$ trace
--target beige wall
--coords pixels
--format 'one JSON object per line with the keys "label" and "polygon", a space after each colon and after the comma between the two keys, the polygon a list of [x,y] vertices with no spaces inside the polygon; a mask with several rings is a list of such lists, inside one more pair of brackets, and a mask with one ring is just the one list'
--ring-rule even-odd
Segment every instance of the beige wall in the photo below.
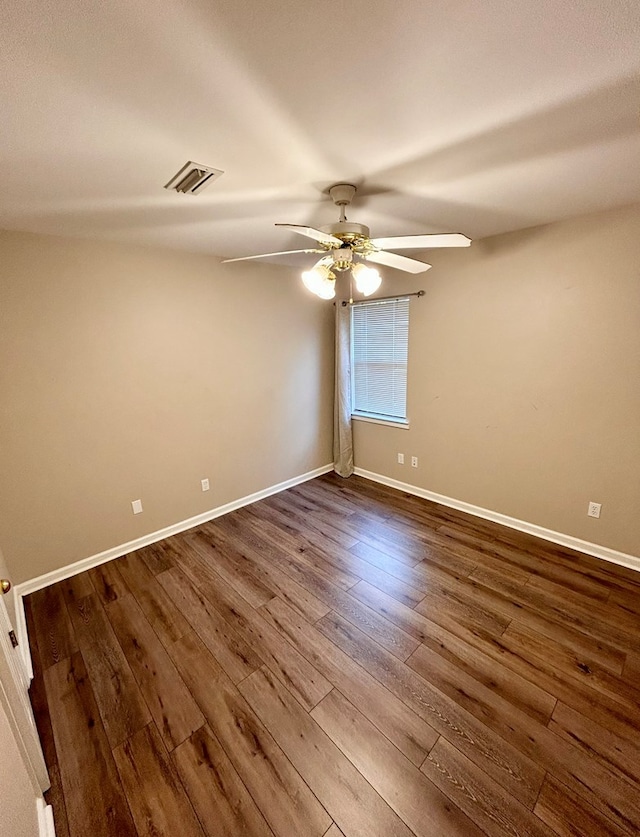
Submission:
{"label": "beige wall", "polygon": [[[0,544],[16,584],[326,464],[331,461],[332,359],[332,307],[307,294],[293,272],[264,265],[222,265],[211,257],[18,233],[0,233],[0,453],[2,478],[0,490]],[[144,513],[134,517],[129,502],[143,500]],[[199,482],[208,476],[212,490],[203,494]]]}
{"label": "beige wall", "polygon": [[[16,584],[328,463],[331,458],[332,359],[332,306],[306,295],[294,273],[264,265],[226,266],[203,256],[16,233],[0,233],[0,544]],[[420,278],[387,272],[384,291],[426,289],[426,297],[412,303],[410,342],[409,431],[355,423],[355,456],[359,467],[621,551],[640,555],[640,208],[635,207],[476,242],[470,249],[433,254],[434,269]],[[396,464],[397,451],[420,457],[418,470]],[[600,521],[585,516],[589,499],[604,504]],[[129,501],[142,497],[145,513],[133,517]],[[200,491],[200,478],[211,479],[211,492]]]}
{"label": "beige wall", "polygon": [[[475,242],[470,249],[434,254],[432,271],[420,277],[393,276],[393,291],[426,289],[426,297],[411,303],[408,406],[411,425],[409,431],[356,422],[355,465],[429,490],[634,555],[640,555],[640,206]],[[603,503],[599,521],[585,515],[590,500]],[[417,471],[408,464],[411,454],[420,457]],[[407,465],[397,465],[397,452],[405,452]]]}

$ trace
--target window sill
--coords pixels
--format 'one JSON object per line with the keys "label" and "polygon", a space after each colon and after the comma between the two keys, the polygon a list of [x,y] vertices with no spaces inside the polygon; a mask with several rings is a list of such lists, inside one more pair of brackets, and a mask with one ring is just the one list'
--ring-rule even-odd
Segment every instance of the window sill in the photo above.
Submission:
{"label": "window sill", "polygon": [[407,430],[409,429],[409,422],[407,421],[389,419],[360,414],[352,414],[351,418],[356,421],[360,421],[368,423],[372,423]]}

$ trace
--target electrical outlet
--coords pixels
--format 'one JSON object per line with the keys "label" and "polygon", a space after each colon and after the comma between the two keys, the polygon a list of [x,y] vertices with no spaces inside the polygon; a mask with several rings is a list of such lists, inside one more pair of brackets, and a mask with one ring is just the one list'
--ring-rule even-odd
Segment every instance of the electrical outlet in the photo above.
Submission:
{"label": "electrical outlet", "polygon": [[211,488],[210,487],[209,479],[207,478],[201,480],[201,487],[203,492],[207,491]]}
{"label": "electrical outlet", "polygon": [[398,453],[397,456],[397,460],[398,464],[404,464],[404,454],[402,453]]}
{"label": "electrical outlet", "polygon": [[142,500],[138,499],[131,502],[132,510],[134,515],[142,513],[143,509],[142,504]]}
{"label": "electrical outlet", "polygon": [[418,466],[418,457],[416,456],[412,456],[411,459],[411,465],[413,468],[417,468]]}
{"label": "electrical outlet", "polygon": [[589,517],[599,518],[601,513],[601,504],[594,502],[589,502],[588,509],[587,513]]}

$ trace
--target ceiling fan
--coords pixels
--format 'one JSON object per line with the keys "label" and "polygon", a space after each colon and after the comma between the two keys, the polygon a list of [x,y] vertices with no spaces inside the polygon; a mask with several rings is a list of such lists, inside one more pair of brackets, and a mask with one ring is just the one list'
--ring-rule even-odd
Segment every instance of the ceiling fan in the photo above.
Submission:
{"label": "ceiling fan", "polygon": [[340,212],[339,222],[318,229],[302,225],[286,224],[275,224],[288,230],[307,236],[318,243],[315,248],[276,252],[223,260],[225,263],[302,253],[324,254],[310,270],[303,272],[302,279],[307,288],[322,298],[330,299],[335,296],[335,272],[351,270],[358,290],[367,297],[380,286],[381,279],[377,270],[361,262],[366,262],[378,264],[415,274],[428,270],[432,265],[387,250],[419,249],[470,246],[471,240],[461,233],[413,235],[371,238],[369,228],[364,225],[347,221],[346,208],[352,201],[357,189],[353,184],[337,183],[327,191]]}

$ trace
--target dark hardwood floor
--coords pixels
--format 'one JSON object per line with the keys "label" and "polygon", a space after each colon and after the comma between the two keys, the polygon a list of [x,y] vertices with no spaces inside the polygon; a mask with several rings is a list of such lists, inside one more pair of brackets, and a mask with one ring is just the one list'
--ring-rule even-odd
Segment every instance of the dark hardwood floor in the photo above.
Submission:
{"label": "dark hardwood floor", "polygon": [[640,574],[361,479],[327,475],[33,594],[26,603],[35,674],[31,696],[53,785],[48,796],[54,810],[58,837],[258,836],[263,837],[438,837],[483,835],[587,837],[640,834]]}

